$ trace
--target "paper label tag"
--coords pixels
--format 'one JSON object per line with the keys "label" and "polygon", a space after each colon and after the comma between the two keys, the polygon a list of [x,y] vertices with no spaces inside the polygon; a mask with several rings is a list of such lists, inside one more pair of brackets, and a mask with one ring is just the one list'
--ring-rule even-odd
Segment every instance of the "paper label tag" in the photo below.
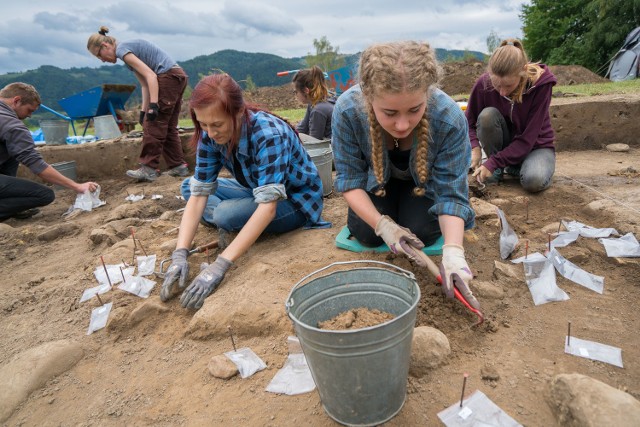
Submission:
{"label": "paper label tag", "polygon": [[473,411],[468,407],[466,407],[462,409],[458,414],[459,417],[465,420],[471,415]]}

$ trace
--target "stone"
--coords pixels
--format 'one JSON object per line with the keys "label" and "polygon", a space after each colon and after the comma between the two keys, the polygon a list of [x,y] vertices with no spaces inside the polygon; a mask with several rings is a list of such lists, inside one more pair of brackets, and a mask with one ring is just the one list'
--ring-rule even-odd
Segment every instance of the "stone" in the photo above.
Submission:
{"label": "stone", "polygon": [[93,229],[90,234],[89,238],[96,246],[102,243],[106,243],[112,245],[117,239],[114,233],[109,231],[102,228]]}
{"label": "stone", "polygon": [[549,403],[560,425],[567,426],[595,427],[599,426],[634,427],[640,425],[640,402],[629,394],[608,385],[602,382],[587,376],[575,373],[576,374],[561,374],[554,377],[551,382]]}
{"label": "stone", "polygon": [[496,206],[481,199],[474,197],[470,199],[471,206],[474,210],[476,214],[476,220],[483,220],[491,218],[495,218],[497,215]]}
{"label": "stone", "polygon": [[76,233],[79,229],[79,226],[73,223],[69,222],[60,223],[48,228],[43,232],[37,236],[38,240],[49,242],[65,236],[72,235]]}
{"label": "stone", "polygon": [[128,322],[133,326],[139,323],[143,320],[154,315],[166,312],[170,309],[160,300],[159,295],[150,297],[132,311],[128,318]]}
{"label": "stone", "polygon": [[512,280],[514,279],[519,280],[524,280],[524,273],[521,265],[517,264],[507,263],[503,263],[498,261],[494,261],[494,268],[493,275],[495,279],[501,280],[505,279]]}
{"label": "stone", "polygon": [[477,297],[481,297],[483,299],[500,299],[504,298],[504,290],[499,286],[490,282],[476,280],[471,282],[472,291]]}
{"label": "stone", "polygon": [[208,364],[208,368],[209,372],[213,377],[223,379],[229,379],[238,374],[238,369],[236,365],[228,358],[223,354],[212,357]]}
{"label": "stone", "polygon": [[414,329],[411,352],[409,373],[411,376],[419,378],[424,376],[430,371],[443,364],[451,353],[450,345],[447,336],[437,329],[426,326],[422,326]]}
{"label": "stone", "polygon": [[492,381],[497,381],[500,379],[500,375],[496,369],[495,367],[487,365],[485,365],[485,366],[481,368],[481,377],[483,380]]}
{"label": "stone", "polygon": [[9,234],[15,231],[15,228],[14,228],[9,225],[4,223],[0,223],[0,236],[4,236]]}
{"label": "stone", "polygon": [[615,143],[613,144],[608,144],[606,147],[607,150],[611,152],[628,152],[630,148],[629,145],[622,143]]}
{"label": "stone", "polygon": [[51,379],[69,370],[79,362],[84,357],[84,351],[78,343],[68,340],[60,340],[43,344],[20,353],[14,357],[11,361],[0,368],[0,424],[8,419],[20,403],[24,401],[32,392],[42,387]]}

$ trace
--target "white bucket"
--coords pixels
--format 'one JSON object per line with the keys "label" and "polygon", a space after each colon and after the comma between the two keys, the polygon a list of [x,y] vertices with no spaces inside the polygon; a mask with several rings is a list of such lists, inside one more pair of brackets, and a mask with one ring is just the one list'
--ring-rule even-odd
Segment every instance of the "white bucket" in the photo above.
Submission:
{"label": "white bucket", "polygon": [[66,139],[69,135],[69,122],[62,120],[41,120],[40,124],[46,144],[49,145],[66,145]]}
{"label": "white bucket", "polygon": [[328,196],[332,191],[332,170],[333,156],[331,147],[328,148],[308,149],[307,150],[311,159],[315,164],[321,179],[323,187],[323,196]]}
{"label": "white bucket", "polygon": [[110,139],[115,138],[121,136],[121,132],[115,119],[112,115],[95,116],[94,118],[95,134],[98,139]]}

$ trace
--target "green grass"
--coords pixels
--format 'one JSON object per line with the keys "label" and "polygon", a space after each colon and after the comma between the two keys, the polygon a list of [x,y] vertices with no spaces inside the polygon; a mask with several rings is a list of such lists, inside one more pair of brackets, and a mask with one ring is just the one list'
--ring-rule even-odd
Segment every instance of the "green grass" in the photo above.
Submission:
{"label": "green grass", "polygon": [[576,94],[589,96],[613,94],[621,94],[640,93],[640,79],[636,79],[619,82],[596,83],[590,84],[568,85],[554,87],[554,92],[559,92]]}
{"label": "green grass", "polygon": [[295,122],[295,123],[299,122],[303,119],[306,112],[306,108],[297,109],[281,110],[274,111],[274,113],[282,117],[287,119],[291,122]]}

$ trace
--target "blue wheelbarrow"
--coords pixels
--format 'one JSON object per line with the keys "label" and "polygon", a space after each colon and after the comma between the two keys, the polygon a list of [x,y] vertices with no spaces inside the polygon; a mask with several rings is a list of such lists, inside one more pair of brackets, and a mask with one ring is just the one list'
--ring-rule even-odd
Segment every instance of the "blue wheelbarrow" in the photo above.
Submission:
{"label": "blue wheelbarrow", "polygon": [[77,135],[74,124],[74,120],[87,119],[82,136],[85,135],[91,119],[98,116],[111,114],[119,125],[121,122],[116,113],[116,109],[125,109],[125,104],[137,86],[133,85],[112,84],[103,84],[103,85],[95,87],[62,99],[58,102],[67,115],[62,114],[50,108],[43,104],[40,107],[71,123],[74,135]]}
{"label": "blue wheelbarrow", "polygon": [[[355,84],[354,72],[353,67],[346,66],[328,72],[324,72],[325,79],[327,79],[329,86],[336,95],[339,95]],[[279,72],[275,75],[280,76],[285,76],[297,73],[299,69],[295,70],[291,70]]]}

